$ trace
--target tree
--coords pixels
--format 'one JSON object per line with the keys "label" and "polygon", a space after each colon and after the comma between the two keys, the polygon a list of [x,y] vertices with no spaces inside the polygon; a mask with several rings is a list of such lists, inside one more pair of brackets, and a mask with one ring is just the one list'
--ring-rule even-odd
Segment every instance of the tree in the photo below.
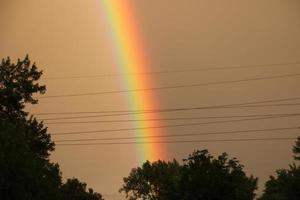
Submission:
{"label": "tree", "polygon": [[183,160],[183,165],[179,165],[177,161],[169,162],[159,161],[152,163],[148,161],[143,164],[142,168],[138,167],[133,169],[128,177],[124,179],[124,183],[120,191],[126,193],[128,199],[133,200],[139,199],[162,200],[182,199],[183,200],[203,200],[250,200],[254,199],[257,186],[257,179],[252,176],[247,177],[243,170],[243,166],[235,159],[228,159],[228,155],[224,153],[215,159],[209,154],[207,150],[202,151],[196,151],[187,158]]}
{"label": "tree", "polygon": [[300,161],[300,137],[298,137],[298,138],[294,147],[293,146],[294,159]]}
{"label": "tree", "polygon": [[43,85],[39,85],[37,82],[40,78],[42,74],[42,71],[38,71],[35,64],[31,65],[31,63],[27,55],[23,61],[19,60],[18,59],[17,64],[11,63],[11,58],[3,59],[0,65],[0,108],[1,118],[8,118],[13,119],[18,118],[24,118],[28,114],[23,110],[26,103],[36,104],[39,101],[32,96],[36,93],[44,94],[47,88]]}
{"label": "tree", "polygon": [[183,175],[180,186],[183,193],[182,199],[190,200],[194,199],[217,200],[215,199],[230,200],[250,200],[254,199],[255,195],[254,191],[257,189],[257,179],[252,176],[247,177],[243,169],[243,167],[236,158],[230,159],[226,153],[221,154],[216,160],[209,154],[207,150],[203,150],[201,151],[196,151],[184,160],[183,171]]}
{"label": "tree", "polygon": [[[280,169],[276,171],[276,176],[270,176],[270,178],[266,183],[264,192],[260,200],[299,200],[300,194],[300,166],[298,166],[294,163],[289,166],[289,169]],[[299,156],[300,154],[300,137],[297,138],[296,144],[293,148],[294,155],[295,161],[296,161],[300,160]]]}
{"label": "tree", "polygon": [[41,199],[49,200],[54,199],[59,199],[60,195],[59,190],[61,183],[61,174],[58,165],[50,162],[49,159],[50,152],[54,150],[54,144],[42,122],[39,122],[32,116],[28,118],[28,113],[24,111],[25,105],[28,103],[35,104],[39,101],[32,96],[36,93],[45,94],[46,87],[42,86],[37,83],[42,74],[42,71],[38,71],[36,65],[31,63],[27,55],[24,60],[18,60],[17,64],[11,63],[10,58],[3,59],[0,65],[0,157],[0,183],[1,199],[26,199],[30,200]]}
{"label": "tree", "polygon": [[158,160],[160,161],[152,163],[148,161],[143,164],[141,168],[140,167],[132,169],[130,175],[126,178],[124,178],[124,184],[120,191],[121,192],[125,192],[127,197],[131,200],[139,199],[139,198],[152,200],[157,199],[180,199],[177,191],[180,178],[180,166],[176,160],[173,160],[173,162],[167,162]]}
{"label": "tree", "polygon": [[27,129],[24,124],[18,123],[13,123],[6,121],[1,121],[0,124],[0,192],[2,200],[17,200],[21,199],[26,200],[37,200],[41,199],[48,200],[59,199],[60,195],[59,188],[61,184],[61,176],[58,164],[50,163],[48,160],[42,159],[31,148],[27,141],[31,139],[31,130]]}
{"label": "tree", "polygon": [[62,185],[61,189],[62,197],[63,200],[103,200],[101,195],[100,194],[95,192],[90,188],[87,190],[87,184],[79,181],[78,179],[74,178],[70,179],[68,179],[66,183]]}
{"label": "tree", "polygon": [[[18,60],[17,64],[12,63],[9,58],[3,59],[0,65],[0,190],[1,200],[17,200],[21,199],[26,200],[63,200],[66,194],[73,192],[73,194],[79,194],[77,190],[68,190],[70,183],[62,184],[62,179],[60,170],[58,164],[50,162],[49,157],[51,152],[54,151],[54,142],[51,141],[51,137],[43,123],[39,121],[24,110],[26,103],[35,104],[39,101],[33,97],[37,93],[44,94],[46,90],[45,85],[39,85],[38,81],[42,75],[42,71],[38,71],[36,65],[31,63],[27,55],[23,61]],[[81,183],[76,179],[78,184],[81,188],[82,200],[101,200],[101,195],[92,191],[92,189],[86,192],[85,183]],[[75,198],[68,198],[73,200]]]}
{"label": "tree", "polygon": [[42,75],[42,71],[38,71],[36,65],[31,63],[27,55],[24,60],[18,60],[17,64],[11,63],[11,60],[9,58],[3,59],[0,65],[0,118],[3,122],[5,120],[14,123],[23,123],[25,127],[31,130],[31,139],[28,141],[33,153],[34,152],[42,158],[46,159],[50,156],[50,152],[54,150],[54,144],[51,140],[50,136],[47,132],[47,128],[45,128],[42,122],[38,122],[38,120],[31,116],[28,120],[28,113],[24,111],[25,105],[27,103],[33,104],[37,104],[38,100],[33,97],[36,93],[44,94],[46,90],[46,86],[41,85],[37,82]]}

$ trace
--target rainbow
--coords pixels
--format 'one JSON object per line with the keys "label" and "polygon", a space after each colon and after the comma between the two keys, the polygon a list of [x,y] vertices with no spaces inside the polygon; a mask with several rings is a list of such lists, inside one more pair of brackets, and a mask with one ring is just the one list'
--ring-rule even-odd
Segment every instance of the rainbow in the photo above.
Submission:
{"label": "rainbow", "polygon": [[[122,84],[126,89],[149,88],[153,87],[153,81],[149,77],[137,74],[149,71],[150,65],[146,54],[145,47],[141,34],[134,16],[133,7],[130,3],[130,0],[100,0],[100,6],[102,10],[102,17],[108,29],[111,51],[113,58],[114,66],[115,64],[121,73],[132,74],[136,74],[129,76],[123,75]],[[153,94],[148,91],[143,92],[134,92],[128,93],[127,100],[127,105],[130,109],[134,110],[153,109],[157,108],[157,103]],[[138,156],[141,162],[148,160],[152,161],[164,158],[165,156],[165,150],[158,144],[153,143],[149,144],[138,144],[137,147]],[[145,113],[147,114],[133,116],[140,121],[134,123],[134,127],[142,127],[157,126],[158,121],[142,121],[151,118],[155,118],[156,113]],[[161,133],[159,129],[143,129],[135,132],[136,136],[141,136],[160,135]],[[140,139],[136,142],[153,141],[150,139]]]}

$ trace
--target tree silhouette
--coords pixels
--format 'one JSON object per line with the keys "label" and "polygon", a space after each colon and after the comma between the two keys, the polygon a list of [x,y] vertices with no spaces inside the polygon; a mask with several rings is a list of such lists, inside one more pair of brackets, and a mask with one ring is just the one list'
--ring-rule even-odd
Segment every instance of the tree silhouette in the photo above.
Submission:
{"label": "tree silhouette", "polygon": [[193,199],[200,199],[213,200],[217,199],[228,200],[250,200],[254,199],[255,195],[254,191],[257,189],[257,179],[252,176],[247,177],[243,169],[243,167],[236,158],[230,159],[226,153],[221,154],[217,159],[210,155],[207,150],[193,152],[188,158],[184,160],[183,171],[183,176],[181,180],[180,189],[183,193],[182,199],[190,200]]}
{"label": "tree silhouette", "polygon": [[293,146],[294,159],[300,161],[300,137],[298,137],[298,138],[294,147]]}
{"label": "tree silhouette", "polygon": [[35,200],[42,199],[46,200],[59,199],[60,195],[59,192],[59,188],[61,184],[61,176],[58,165],[41,158],[36,152],[32,151],[30,144],[32,132],[22,124],[16,122],[12,123],[7,121],[1,121],[0,124],[0,192],[1,200],[17,200],[21,199],[28,200]]}
{"label": "tree silhouette", "polygon": [[0,65],[0,108],[1,118],[9,118],[13,119],[26,117],[28,113],[23,110],[26,103],[36,104],[39,101],[32,96],[36,93],[44,94],[47,88],[43,85],[41,86],[37,82],[40,78],[42,74],[42,71],[38,71],[35,64],[31,65],[31,63],[27,55],[24,60],[18,60],[16,64],[12,63],[10,59],[11,58],[3,59]]}
{"label": "tree silhouette", "polygon": [[[289,169],[280,169],[276,171],[276,176],[270,176],[270,178],[266,183],[264,192],[261,198],[258,199],[263,200],[299,200],[300,196],[300,166],[294,163],[289,166]],[[299,152],[300,146],[300,138],[299,136],[293,149],[295,161],[299,161],[300,150]]]}
{"label": "tree silhouette", "polygon": [[94,192],[90,187],[87,191],[87,187],[86,183],[81,182],[77,179],[75,178],[71,178],[73,179],[68,179],[65,184],[63,184],[61,188],[62,198],[64,200],[103,200],[101,194]]}
{"label": "tree silhouette", "polygon": [[39,93],[44,94],[47,88],[43,85],[39,85],[37,82],[40,78],[42,74],[42,71],[38,71],[36,65],[31,63],[27,55],[24,60],[18,60],[17,64],[11,63],[11,60],[9,58],[3,59],[0,65],[0,118],[3,122],[5,120],[11,123],[23,123],[25,127],[31,130],[31,139],[28,140],[30,148],[43,159],[47,159],[50,154],[50,152],[54,150],[54,144],[51,140],[50,136],[47,132],[47,128],[44,127],[43,123],[37,121],[37,119],[33,117],[28,118],[28,113],[24,111],[25,105],[27,103],[33,104],[37,104],[38,100],[32,97],[34,94]]}
{"label": "tree silhouette", "polygon": [[[0,194],[1,200],[63,200],[66,194],[69,182],[62,184],[61,172],[58,164],[51,163],[49,159],[50,154],[54,149],[54,144],[51,140],[51,137],[43,123],[39,121],[24,110],[26,103],[35,104],[39,101],[32,96],[37,93],[44,94],[46,90],[45,85],[39,85],[38,81],[42,75],[42,71],[38,71],[37,67],[31,63],[27,55],[23,61],[18,60],[17,64],[12,63],[9,58],[3,59],[0,65]],[[82,200],[101,200],[101,195],[90,190],[85,192],[85,184],[79,182],[84,189],[82,193],[86,197]],[[77,190],[72,191],[77,194]]]}
{"label": "tree silhouette", "polygon": [[44,125],[32,117],[28,118],[28,113],[24,111],[26,103],[36,104],[37,100],[32,97],[36,93],[45,93],[46,88],[37,83],[42,74],[35,65],[32,66],[27,55],[23,61],[18,60],[17,64],[11,63],[10,59],[3,59],[0,65],[0,144],[0,169],[1,173],[0,177],[1,199],[59,199],[59,188],[61,184],[61,176],[58,165],[49,162],[49,158],[50,152],[54,150],[54,145]]}
{"label": "tree silhouette", "polygon": [[143,164],[141,168],[140,167],[132,169],[131,174],[126,178],[124,178],[124,184],[120,191],[121,192],[125,192],[128,198],[131,200],[140,199],[138,198],[147,199],[180,199],[177,191],[180,178],[181,174],[180,173],[180,166],[176,160],[173,160],[173,162],[167,162],[159,160],[159,161],[152,163],[148,161]]}
{"label": "tree silhouette", "polygon": [[203,199],[208,200],[250,200],[254,199],[257,186],[257,179],[252,176],[247,177],[243,170],[243,166],[235,159],[229,159],[225,152],[216,159],[215,159],[209,154],[207,150],[196,151],[187,158],[183,160],[183,165],[179,165],[176,160],[169,162],[159,161],[152,163],[148,161],[143,164],[141,168],[140,167],[132,169],[130,175],[124,179],[124,183],[119,192],[125,192],[128,199],[132,200],[141,199],[171,200],[175,199],[188,200],[199,200]]}

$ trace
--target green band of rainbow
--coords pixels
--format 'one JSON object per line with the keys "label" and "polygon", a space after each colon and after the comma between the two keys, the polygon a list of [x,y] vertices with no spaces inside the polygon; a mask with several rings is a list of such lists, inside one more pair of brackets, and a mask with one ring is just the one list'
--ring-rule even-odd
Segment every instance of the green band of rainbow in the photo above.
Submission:
{"label": "green band of rainbow", "polygon": [[[129,0],[100,0],[103,18],[110,34],[110,40],[114,61],[114,63],[122,73],[130,73],[135,74],[149,71],[149,62],[148,62],[140,32],[136,23],[132,5],[131,5]],[[134,110],[147,109],[155,109],[157,106],[153,93],[149,91],[143,92],[133,92],[128,94],[127,99],[127,106]],[[137,146],[138,155],[142,162],[148,160],[153,161],[164,157],[164,151],[159,144],[145,144]],[[123,76],[122,84],[126,89],[149,88],[153,87],[153,82],[149,77],[140,75],[134,75],[132,76]],[[140,130],[135,133],[138,136],[160,135],[161,134],[158,129],[154,130],[149,129],[145,130]],[[139,127],[157,126],[159,122],[151,121],[140,121],[133,125]],[[146,114],[135,116],[139,119],[155,118],[155,113],[147,113]],[[139,142],[145,141],[145,139],[140,139]]]}

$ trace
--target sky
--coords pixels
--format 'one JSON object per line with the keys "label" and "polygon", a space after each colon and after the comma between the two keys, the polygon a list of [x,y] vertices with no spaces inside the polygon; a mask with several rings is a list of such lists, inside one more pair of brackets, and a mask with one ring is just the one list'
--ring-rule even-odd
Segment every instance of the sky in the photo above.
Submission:
{"label": "sky", "polygon": [[[130,15],[128,19],[113,9],[115,21],[108,17],[108,8],[102,0],[23,0],[0,0],[0,57],[22,58],[27,54],[44,73],[41,83],[47,84],[47,96],[94,93],[103,94],[62,97],[40,98],[39,104],[27,108],[48,126],[53,140],[146,136],[152,135],[189,134],[183,137],[119,140],[112,142],[179,141],[179,143],[143,144],[124,144],[68,146],[58,145],[51,157],[52,161],[60,164],[64,178],[77,177],[102,194],[107,199],[122,199],[118,192],[122,184],[122,178],[128,175],[131,169],[140,165],[147,159],[181,160],[197,149],[207,149],[214,156],[226,151],[230,156],[238,158],[245,167],[246,172],[259,177],[260,193],[267,178],[278,168],[286,168],[292,161],[292,147],[294,140],[263,141],[217,142],[203,142],[203,140],[221,140],[263,138],[294,138],[300,134],[297,129],[275,131],[194,136],[189,136],[192,134],[246,130],[287,128],[299,126],[300,105],[260,106],[238,108],[198,109],[131,115],[106,116],[85,118],[48,120],[51,118],[59,118],[79,116],[89,116],[97,114],[40,115],[41,113],[82,112],[133,110],[190,108],[282,99],[299,97],[300,74],[300,2],[296,0],[185,0],[150,0],[112,0],[107,2],[126,7]],[[240,121],[245,118],[202,118],[218,116],[272,115],[274,114],[296,114],[283,117]],[[130,55],[142,62],[128,67],[120,57]],[[93,131],[101,132],[87,134],[67,135],[57,135],[57,133]],[[122,37],[129,37],[127,44],[129,48],[120,49]],[[117,21],[123,28],[117,35],[113,28]],[[277,104],[297,104],[297,100],[277,102]],[[98,121],[93,123],[69,123],[59,124],[56,122],[85,122]],[[210,122],[230,120],[233,122],[214,123]],[[165,120],[171,118],[186,118],[179,120]],[[144,119],[162,119],[145,122]],[[148,128],[154,126],[165,126],[160,128]],[[196,141],[185,144],[181,141]],[[113,93],[104,93],[111,91],[124,91]],[[144,127],[148,129],[131,130]],[[126,32],[131,27],[134,31]]]}

